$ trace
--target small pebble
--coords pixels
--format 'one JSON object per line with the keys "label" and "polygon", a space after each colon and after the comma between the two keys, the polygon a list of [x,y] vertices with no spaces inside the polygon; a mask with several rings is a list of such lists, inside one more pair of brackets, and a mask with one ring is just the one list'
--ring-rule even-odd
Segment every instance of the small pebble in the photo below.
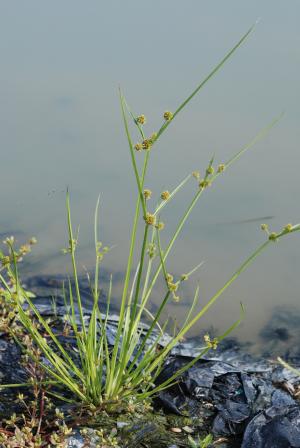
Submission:
{"label": "small pebble", "polygon": [[182,429],[177,427],[174,427],[170,429],[172,432],[177,433],[181,433],[182,431]]}
{"label": "small pebble", "polygon": [[120,429],[124,427],[129,425],[129,424],[128,422],[124,422],[118,421],[117,424],[117,428]]}

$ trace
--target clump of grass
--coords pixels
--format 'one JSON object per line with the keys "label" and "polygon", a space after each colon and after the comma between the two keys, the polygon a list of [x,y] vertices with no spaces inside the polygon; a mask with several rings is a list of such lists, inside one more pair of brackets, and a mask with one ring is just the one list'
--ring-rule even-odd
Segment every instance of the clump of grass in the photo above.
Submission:
{"label": "clump of grass", "polygon": [[[47,362],[40,363],[47,377],[47,381],[61,389],[61,393],[56,393],[57,397],[64,398],[64,391],[71,392],[73,401],[86,405],[96,411],[104,409],[109,412],[131,410],[142,403],[147,407],[150,398],[175,382],[177,377],[199,360],[209,349],[215,348],[221,340],[239,324],[241,317],[222,335],[212,340],[206,335],[201,353],[160,385],[155,385],[155,381],[161,371],[163,364],[173,348],[202,317],[227,289],[266,247],[286,235],[300,230],[300,225],[288,225],[278,233],[268,233],[268,238],[247,258],[230,278],[198,312],[194,313],[198,301],[199,287],[195,289],[194,299],[183,324],[164,347],[159,346],[167,325],[161,325],[162,313],[171,300],[179,301],[181,284],[189,278],[201,265],[194,267],[177,279],[168,271],[167,264],[168,258],[183,227],[200,198],[212,184],[273,127],[278,118],[257,134],[254,138],[227,161],[218,164],[211,158],[202,177],[197,171],[187,176],[175,189],[162,191],[157,207],[150,207],[151,190],[145,188],[145,180],[151,155],[163,133],[167,130],[176,117],[209,80],[224,64],[251,33],[253,26],[228,53],[223,59],[174,112],[167,111],[162,114],[163,123],[157,132],[145,134],[144,127],[146,120],[144,115],[136,115],[130,110],[122,92],[120,92],[120,103],[130,155],[138,192],[132,228],[129,253],[124,282],[114,348],[109,346],[107,335],[107,325],[110,308],[112,280],[109,289],[106,307],[103,311],[99,305],[99,271],[108,247],[103,246],[98,237],[98,222],[99,200],[96,207],[94,223],[95,255],[95,279],[90,280],[94,306],[89,321],[85,319],[80,290],[75,256],[78,240],[72,225],[69,192],[66,201],[69,244],[65,250],[70,256],[73,269],[73,284],[70,279],[64,293],[69,300],[68,321],[76,344],[77,362],[62,344],[49,324],[41,315],[28,294],[24,291],[19,278],[17,265],[18,257],[12,241],[8,241],[9,253],[1,256],[3,266],[14,283],[13,292],[1,273],[0,278],[7,294],[14,303],[18,313],[18,318]],[[170,204],[176,194],[190,179],[195,181],[195,192],[167,245],[163,247],[159,233],[165,228],[160,216],[164,207]],[[154,315],[147,310],[152,291],[161,274],[165,282],[165,292],[158,309]],[[133,279],[131,275],[135,251],[139,251],[139,260]],[[141,323],[145,315],[151,318],[151,324],[144,334]],[[130,128],[131,122],[139,134],[139,141],[134,144]],[[142,222],[143,230],[142,245],[138,246],[137,228]],[[31,316],[23,307],[24,300],[31,311]]]}
{"label": "clump of grass", "polygon": [[211,434],[210,434],[205,437],[200,439],[199,437],[198,440],[194,439],[190,436],[188,436],[188,439],[190,448],[207,448],[212,445],[213,439],[213,438]]}

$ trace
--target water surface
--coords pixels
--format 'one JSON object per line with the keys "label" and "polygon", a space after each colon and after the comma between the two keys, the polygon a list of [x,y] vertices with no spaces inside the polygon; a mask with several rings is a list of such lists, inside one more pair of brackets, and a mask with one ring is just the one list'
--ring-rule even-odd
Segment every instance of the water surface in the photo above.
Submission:
{"label": "water surface", "polygon": [[[276,231],[288,222],[299,223],[299,71],[300,67],[298,19],[300,8],[298,0],[283,1],[217,2],[169,0],[147,4],[132,0],[125,2],[72,1],[44,3],[30,0],[26,4],[1,3],[0,49],[1,55],[0,88],[1,183],[0,196],[1,209],[0,230],[2,235],[14,233],[21,242],[33,234],[40,240],[26,267],[26,274],[54,274],[67,272],[69,268],[61,250],[66,244],[65,193],[68,186],[71,192],[74,225],[80,225],[80,267],[92,269],[93,211],[97,197],[101,193],[101,240],[116,247],[106,258],[106,271],[123,273],[128,249],[135,194],[135,185],[119,108],[117,88],[120,83],[135,113],[145,113],[148,119],[147,132],[151,133],[159,127],[164,109],[173,110],[260,15],[261,21],[248,41],[169,128],[153,152],[147,185],[157,198],[162,190],[171,189],[190,172],[197,169],[203,172],[213,152],[218,163],[226,160],[284,109],[285,116],[269,135],[218,180],[200,201],[169,259],[168,271],[180,274],[203,260],[205,264],[184,292],[182,301],[171,310],[180,319],[187,310],[196,284],[200,283],[201,303],[205,303],[265,237],[259,229],[264,220]],[[270,320],[276,306],[299,311],[299,290],[300,236],[294,235],[269,248],[225,295],[193,332],[197,336],[202,324],[223,330],[239,315],[239,301],[246,306],[246,318],[236,334],[243,340],[250,340],[261,347],[261,332]],[[165,211],[163,245],[196,187],[192,182]],[[121,280],[117,280],[114,292],[115,298],[119,296]],[[286,345],[295,343],[292,327]],[[161,291],[157,289],[152,302],[159,303]]]}

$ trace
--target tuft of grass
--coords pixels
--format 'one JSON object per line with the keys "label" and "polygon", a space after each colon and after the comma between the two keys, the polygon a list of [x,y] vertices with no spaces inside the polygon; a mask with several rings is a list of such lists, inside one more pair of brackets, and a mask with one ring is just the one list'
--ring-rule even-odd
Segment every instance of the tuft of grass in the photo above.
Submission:
{"label": "tuft of grass", "polygon": [[[90,283],[93,300],[92,312],[88,322],[85,318],[79,284],[76,257],[78,238],[72,224],[69,192],[66,199],[68,237],[69,241],[65,252],[69,254],[73,270],[73,281],[69,280],[64,288],[65,300],[69,303],[68,322],[75,341],[77,355],[75,360],[62,344],[47,320],[42,317],[29,294],[24,290],[19,278],[17,263],[19,255],[11,239],[7,239],[8,255],[0,254],[3,267],[13,283],[13,289],[0,271],[0,277],[5,293],[14,304],[18,314],[18,319],[47,363],[36,359],[46,376],[48,384],[55,385],[60,389],[54,396],[64,399],[64,391],[71,393],[72,398],[67,400],[87,405],[92,409],[112,412],[132,409],[142,403],[146,407],[150,398],[162,390],[171,386],[183,372],[192,366],[209,350],[216,347],[218,343],[239,325],[244,311],[241,305],[241,315],[224,334],[212,340],[206,335],[201,353],[160,385],[155,385],[155,381],[172,349],[205,314],[226,290],[256,258],[268,246],[286,235],[300,230],[300,225],[288,225],[278,233],[270,233],[264,224],[263,229],[268,232],[268,239],[256,249],[198,312],[194,313],[198,301],[199,287],[195,290],[193,302],[184,322],[165,346],[161,347],[160,342],[165,333],[166,325],[161,323],[162,314],[171,300],[180,301],[180,287],[201,265],[195,266],[176,280],[167,268],[168,258],[180,233],[202,195],[206,193],[207,189],[247,151],[263,138],[281,117],[275,119],[237,152],[227,162],[216,165],[212,156],[202,176],[196,171],[189,175],[172,190],[162,192],[157,207],[149,208],[151,191],[144,188],[152,150],[177,116],[249,36],[254,27],[251,27],[247,32],[212,71],[178,107],[174,112],[167,111],[162,114],[163,123],[158,131],[147,136],[144,131],[145,115],[136,116],[129,107],[122,92],[120,90],[120,104],[137,190],[136,208],[133,221],[128,259],[125,275],[114,347],[110,347],[107,336],[107,327],[112,289],[111,278],[105,310],[99,307],[99,273],[103,260],[109,249],[101,244],[98,235],[99,198],[96,207],[94,221],[95,259],[95,274]],[[164,248],[160,236],[164,224],[161,220],[163,208],[172,202],[177,192],[191,180],[195,182],[195,191],[167,244]],[[165,282],[165,291],[158,309],[154,315],[147,310],[153,288],[161,274]],[[144,334],[141,324],[145,314],[152,319],[148,329]],[[131,274],[135,252],[139,252],[139,260],[133,278]],[[140,141],[134,145],[131,126],[135,127]],[[141,223],[143,227],[143,237],[139,246],[137,230]],[[24,301],[30,312],[24,310]]]}
{"label": "tuft of grass", "polygon": [[188,436],[188,440],[190,448],[207,448],[212,444],[213,440],[213,438],[211,434],[209,434],[203,438],[199,438],[196,440],[194,439],[190,436]]}

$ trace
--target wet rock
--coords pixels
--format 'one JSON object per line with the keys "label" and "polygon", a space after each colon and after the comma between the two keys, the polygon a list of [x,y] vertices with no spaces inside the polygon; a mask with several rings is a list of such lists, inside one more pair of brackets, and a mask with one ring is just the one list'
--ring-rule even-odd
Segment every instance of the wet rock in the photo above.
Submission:
{"label": "wet rock", "polygon": [[80,433],[81,432],[77,430],[73,432],[73,434],[69,437],[67,438],[66,443],[66,448],[83,448],[85,443],[84,439]]}
{"label": "wet rock", "polygon": [[[241,353],[233,355],[231,348],[227,354],[225,350],[222,354],[215,355],[215,359],[199,361],[191,368],[182,375],[178,384],[167,390],[160,393],[156,403],[166,410],[179,414],[187,412],[192,416],[202,416],[208,421],[212,431],[217,436],[229,436],[240,437],[244,432],[250,420],[257,414],[272,406],[277,409],[288,406],[295,406],[296,402],[289,393],[278,388],[278,384],[274,386],[272,371],[273,365],[265,361],[257,360]],[[192,358],[177,356],[168,362],[158,378],[158,382],[162,383]],[[279,366],[276,373],[276,379],[280,378],[282,382],[286,381],[284,374],[286,370]],[[229,364],[220,359],[232,359]],[[288,379],[291,373],[287,373]]]}
{"label": "wet rock", "polygon": [[247,427],[244,436],[241,448],[300,448],[300,405],[282,406],[281,407],[273,406],[260,413],[253,418]]}
{"label": "wet rock", "polygon": [[[38,297],[55,297],[55,302],[58,304],[64,304],[62,292],[63,290],[63,284],[67,285],[69,280],[67,276],[61,275],[41,275],[37,276],[27,277],[24,283],[26,288],[34,293]],[[86,309],[90,309],[93,303],[90,286],[86,275],[82,276],[79,276],[79,285],[83,304]],[[110,275],[104,271],[100,281],[109,285]],[[105,305],[106,296],[102,290],[100,290],[100,304]],[[114,312],[113,304],[112,302],[112,309]]]}
{"label": "wet rock", "polygon": [[96,431],[90,428],[82,428],[85,433],[84,437],[82,434],[82,429],[81,431],[77,430],[75,430],[71,436],[67,438],[66,443],[66,448],[87,448],[85,447],[93,448],[97,448],[99,447],[100,439],[99,437],[96,433]]}

